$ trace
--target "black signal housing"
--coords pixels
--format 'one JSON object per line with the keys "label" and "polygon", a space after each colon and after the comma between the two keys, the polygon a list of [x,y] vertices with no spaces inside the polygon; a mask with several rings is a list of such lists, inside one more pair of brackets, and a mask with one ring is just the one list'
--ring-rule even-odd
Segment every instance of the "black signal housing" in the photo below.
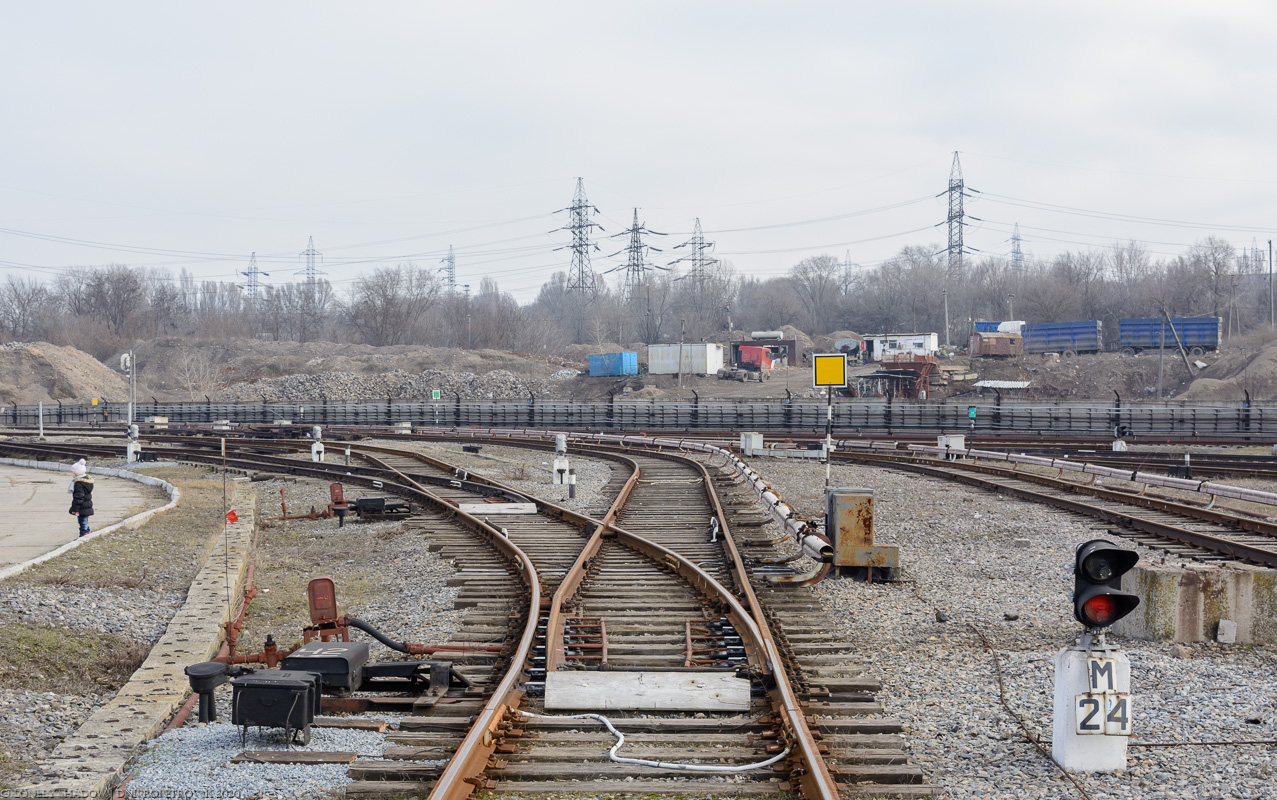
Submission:
{"label": "black signal housing", "polygon": [[1122,548],[1106,540],[1094,539],[1077,546],[1075,557],[1075,587],[1073,595],[1075,618],[1088,628],[1096,629],[1108,627],[1129,614],[1139,605],[1139,598],[1134,594],[1121,590],[1121,576],[1137,565],[1140,556],[1132,550]]}

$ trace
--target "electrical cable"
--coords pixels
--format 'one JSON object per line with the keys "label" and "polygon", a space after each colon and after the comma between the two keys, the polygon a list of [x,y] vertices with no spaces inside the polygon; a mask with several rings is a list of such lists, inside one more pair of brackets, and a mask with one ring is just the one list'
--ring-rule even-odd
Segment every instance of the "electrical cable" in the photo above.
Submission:
{"label": "electrical cable", "polygon": [[517,712],[528,717],[547,719],[592,719],[602,723],[618,740],[608,751],[609,759],[614,762],[665,769],[724,774],[736,773],[765,768],[776,763],[787,756],[791,750],[788,746],[781,753],[764,761],[741,765],[713,765],[658,761],[618,756],[615,752],[625,744],[625,736],[614,727],[610,720],[602,715],[591,713],[564,715],[546,715],[523,710]]}
{"label": "electrical cable", "polygon": [[1215,230],[1261,233],[1271,233],[1271,229],[1254,226],[1235,226],[1147,217],[1098,211],[1041,202],[992,193],[981,193],[983,197],[998,204],[1017,206],[1036,210],[1075,215],[1130,223]]}

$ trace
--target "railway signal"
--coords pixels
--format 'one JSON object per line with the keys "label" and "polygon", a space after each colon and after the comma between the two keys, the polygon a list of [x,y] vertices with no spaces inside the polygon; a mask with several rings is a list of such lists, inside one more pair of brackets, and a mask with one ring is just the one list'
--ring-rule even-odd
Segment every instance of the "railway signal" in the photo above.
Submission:
{"label": "railway signal", "polygon": [[1087,627],[1079,642],[1056,655],[1052,757],[1065,769],[1099,772],[1125,770],[1127,743],[1134,730],[1130,661],[1117,646],[1105,641],[1106,630],[1140,605],[1138,596],[1121,590],[1121,576],[1137,565],[1138,554],[1100,538],[1080,544],[1075,551],[1073,599],[1075,618]]}
{"label": "railway signal", "polygon": [[1075,555],[1075,586],[1073,596],[1075,618],[1089,629],[1107,628],[1133,611],[1140,604],[1137,595],[1121,590],[1121,576],[1134,567],[1140,557],[1134,551],[1118,547],[1104,539],[1095,539],[1078,546]]}

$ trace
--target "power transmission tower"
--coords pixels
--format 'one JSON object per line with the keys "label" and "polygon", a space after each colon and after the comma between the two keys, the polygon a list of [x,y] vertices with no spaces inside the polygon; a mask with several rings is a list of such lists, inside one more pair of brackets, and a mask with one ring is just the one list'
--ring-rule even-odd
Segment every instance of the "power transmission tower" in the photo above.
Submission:
{"label": "power transmission tower", "polygon": [[440,262],[446,265],[438,270],[445,275],[445,284],[450,294],[455,294],[456,290],[456,263],[453,245],[449,245],[447,256]]}
{"label": "power transmission tower", "polygon": [[572,205],[559,211],[569,211],[569,223],[559,230],[571,231],[572,243],[568,246],[572,251],[572,261],[568,277],[567,290],[593,293],[597,291],[596,277],[591,265],[590,249],[598,250],[597,246],[590,241],[590,234],[593,229],[603,230],[602,226],[590,219],[591,212],[598,214],[598,209],[589,203],[583,185],[583,178],[578,178]]}
{"label": "power transmission tower", "polygon": [[629,235],[629,247],[608,257],[613,257],[623,252],[627,253],[627,263],[606,272],[624,270],[623,287],[626,299],[638,296],[645,281],[649,270],[656,269],[669,269],[651,263],[647,256],[648,251],[662,252],[661,249],[643,243],[643,234],[662,236],[667,234],[646,229],[645,224],[639,222],[636,208],[635,207],[632,227],[612,236],[612,238]]}
{"label": "power transmission tower", "polygon": [[246,282],[237,286],[246,291],[251,301],[257,301],[261,285],[260,277],[264,276],[269,276],[269,273],[262,272],[258,267],[255,251],[250,255],[250,262],[247,271],[238,273],[246,277]]}
{"label": "power transmission tower", "polygon": [[1022,274],[1024,263],[1024,256],[1022,250],[1021,244],[1023,240],[1020,233],[1018,222],[1014,226],[1013,232],[1010,238],[1011,246],[1011,268],[1016,276]]}
{"label": "power transmission tower", "polygon": [[688,262],[689,266],[686,274],[678,280],[690,279],[699,289],[709,276],[708,269],[718,262],[706,254],[714,248],[714,243],[705,241],[699,218],[696,217],[692,237],[688,241],[676,246],[674,249],[690,247],[689,253],[669,263],[673,266],[681,262]]}
{"label": "power transmission tower", "polygon": [[308,284],[312,284],[316,281],[318,276],[326,273],[318,269],[317,263],[322,261],[322,254],[314,248],[313,235],[308,239],[308,248],[298,255],[305,258],[306,267],[298,273],[305,275],[305,280]]}
{"label": "power transmission tower", "polygon": [[953,159],[947,192],[941,192],[948,195],[948,234],[946,287],[944,291],[945,345],[950,345],[950,333],[948,297],[955,276],[960,276],[963,271],[963,256],[967,252],[963,240],[963,229],[966,225],[963,204],[964,197],[968,197],[960,165],[959,154],[955,150]]}
{"label": "power transmission tower", "polygon": [[1261,272],[1265,259],[1264,254],[1256,238],[1253,237],[1250,252],[1250,257],[1249,272]]}

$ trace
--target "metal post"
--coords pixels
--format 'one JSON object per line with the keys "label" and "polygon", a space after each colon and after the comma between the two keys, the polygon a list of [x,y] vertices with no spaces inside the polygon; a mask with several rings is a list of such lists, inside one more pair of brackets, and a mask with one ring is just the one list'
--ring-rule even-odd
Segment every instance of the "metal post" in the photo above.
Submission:
{"label": "metal post", "polygon": [[682,382],[683,378],[682,369],[682,362],[684,345],[685,331],[685,319],[681,319],[681,324],[679,350],[678,377],[678,388],[682,389]]}
{"label": "metal post", "polygon": [[38,401],[38,437],[42,440],[44,439],[43,416],[43,408],[42,401]]}
{"label": "metal post", "polygon": [[949,347],[950,343],[949,329],[950,327],[949,319],[948,296],[948,291],[946,288],[943,292],[944,304],[944,318],[945,340],[945,345]]}
{"label": "metal post", "polygon": [[830,466],[832,451],[832,387],[826,387],[827,397],[827,415],[825,465],[825,483],[826,489],[830,484]]}
{"label": "metal post", "polygon": [[1270,327],[1274,327],[1274,294],[1273,271],[1273,250],[1272,239],[1268,240],[1269,256],[1269,278],[1270,312]]}
{"label": "metal post", "polygon": [[[1163,375],[1165,344],[1165,322],[1163,318],[1158,321],[1162,323],[1161,328],[1158,368],[1157,399],[1160,403],[1163,397]],[[1162,308],[1162,314],[1165,318],[1165,305]]]}

